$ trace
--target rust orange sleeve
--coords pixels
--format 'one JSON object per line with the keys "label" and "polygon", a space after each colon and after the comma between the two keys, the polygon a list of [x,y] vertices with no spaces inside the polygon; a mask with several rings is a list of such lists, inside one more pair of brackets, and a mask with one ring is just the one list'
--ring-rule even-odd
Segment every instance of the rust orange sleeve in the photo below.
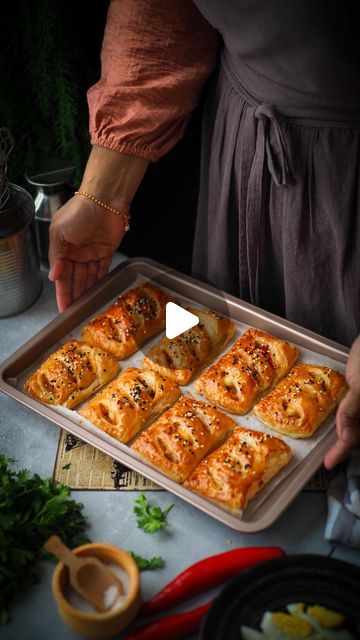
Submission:
{"label": "rust orange sleeve", "polygon": [[90,117],[90,132],[92,144],[156,161],[174,146],[182,136],[192,111],[198,103],[204,83],[216,65],[219,45],[219,34],[200,13],[191,0],[111,0],[109,7],[101,54],[101,78],[87,93]]}

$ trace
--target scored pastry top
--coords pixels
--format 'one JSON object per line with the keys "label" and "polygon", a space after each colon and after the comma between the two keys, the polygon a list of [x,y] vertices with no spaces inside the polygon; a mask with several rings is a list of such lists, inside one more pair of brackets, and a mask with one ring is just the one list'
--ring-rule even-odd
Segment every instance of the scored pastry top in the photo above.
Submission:
{"label": "scored pastry top", "polygon": [[345,378],[342,374],[335,370],[324,366],[307,364],[297,364],[285,378],[278,383],[270,393],[265,396],[254,406],[253,411],[256,416],[269,427],[283,434],[296,438],[303,438],[310,437],[336,406],[346,392],[347,386]]}
{"label": "scored pastry top", "polygon": [[192,474],[185,482],[184,486],[228,509],[234,513],[239,513],[246,508],[247,504],[289,461],[292,455],[291,448],[279,438],[237,425],[225,443],[208,456],[197,466]]}
{"label": "scored pastry top", "polygon": [[177,402],[135,440],[131,448],[173,479],[178,482],[183,482],[190,474],[201,459],[211,450],[223,441],[236,425],[232,419],[208,404],[183,395]]}
{"label": "scored pastry top", "polygon": [[126,358],[136,351],[142,343],[159,333],[165,328],[166,310],[166,303],[174,300],[167,292],[149,282],[145,282],[137,287],[123,294],[110,306],[91,320],[84,328],[82,334],[82,339],[90,344],[97,345],[105,349],[119,359]]}
{"label": "scored pastry top", "polygon": [[255,328],[250,328],[238,338],[232,347],[223,356],[201,375],[195,384],[196,392],[205,396],[209,400],[218,406],[236,414],[242,414],[248,412],[260,395],[287,373],[297,358],[298,350],[294,345]]}
{"label": "scored pastry top", "polygon": [[86,404],[78,413],[86,418],[99,428],[121,442],[127,443],[145,426],[149,424],[162,412],[174,403],[181,393],[179,386],[153,371],[131,367],[126,370]]}
{"label": "scored pastry top", "polygon": [[143,366],[151,368],[174,380],[181,385],[187,385],[204,365],[222,350],[234,334],[235,330],[235,325],[230,319],[212,310],[201,310],[188,307],[188,311],[199,317],[199,323],[192,328],[173,339],[164,338],[149,350],[143,362]]}
{"label": "scored pastry top", "polygon": [[72,340],[63,345],[47,358],[34,373],[27,378],[24,384],[25,390],[33,397],[47,404],[64,406],[68,408],[74,408],[105,384],[114,378],[120,370],[120,366],[115,358],[100,348],[89,345],[77,340]]}

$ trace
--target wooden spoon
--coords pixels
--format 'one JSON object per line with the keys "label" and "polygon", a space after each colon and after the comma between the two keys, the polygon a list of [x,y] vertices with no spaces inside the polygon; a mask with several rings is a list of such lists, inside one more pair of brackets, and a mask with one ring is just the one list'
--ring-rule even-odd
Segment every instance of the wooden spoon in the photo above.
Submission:
{"label": "wooden spoon", "polygon": [[[58,536],[53,535],[45,542],[44,547],[47,551],[53,554],[67,566],[69,571],[69,580],[70,584],[80,595],[94,606],[99,611],[103,612],[109,609],[112,605],[117,597],[124,594],[124,589],[120,580],[96,557],[81,557],[73,553],[61,540]],[[110,598],[105,597],[106,592]],[[106,602],[107,598],[110,602]]]}

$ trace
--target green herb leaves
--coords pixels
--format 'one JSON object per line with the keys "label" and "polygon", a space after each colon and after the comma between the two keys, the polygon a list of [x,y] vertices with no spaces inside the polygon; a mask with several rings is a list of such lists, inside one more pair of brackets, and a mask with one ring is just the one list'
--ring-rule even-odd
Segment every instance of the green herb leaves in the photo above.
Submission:
{"label": "green herb leaves", "polygon": [[137,526],[142,529],[146,533],[153,533],[164,527],[169,526],[169,524],[166,520],[167,515],[174,505],[172,504],[164,511],[159,507],[151,507],[148,503],[147,499],[144,493],[140,493],[135,500],[136,504],[133,509],[137,519]]}
{"label": "green herb leaves", "polygon": [[153,570],[164,567],[165,565],[165,561],[161,556],[153,557],[149,559],[144,558],[141,556],[136,554],[132,551],[128,551],[128,554],[134,559],[137,564],[140,571]]}
{"label": "green herb leaves", "polygon": [[[135,501],[135,505],[133,510],[136,515],[137,522],[137,526],[146,533],[153,533],[169,525],[166,519],[167,515],[173,507],[173,504],[169,505],[164,511],[160,507],[150,506],[144,493],[139,493]],[[129,555],[131,555],[137,564],[140,571],[153,570],[164,567],[165,563],[164,559],[160,556],[153,557],[148,559],[136,554],[132,551],[128,551]]]}
{"label": "green herb leaves", "polygon": [[8,610],[16,595],[37,581],[37,577],[33,570],[37,561],[42,557],[48,557],[42,547],[45,541],[51,534],[57,534],[70,547],[85,541],[84,531],[86,526],[86,521],[81,511],[83,505],[69,498],[71,489],[61,484],[53,484],[51,478],[43,479],[35,473],[32,477],[26,469],[15,472],[10,469],[9,465],[12,461],[0,454],[0,620],[0,624],[6,622],[9,618]]}

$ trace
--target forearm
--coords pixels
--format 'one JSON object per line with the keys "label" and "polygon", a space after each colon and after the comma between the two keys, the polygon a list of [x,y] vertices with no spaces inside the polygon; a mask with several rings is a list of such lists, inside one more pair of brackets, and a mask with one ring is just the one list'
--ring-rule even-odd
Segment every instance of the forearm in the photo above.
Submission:
{"label": "forearm", "polygon": [[200,13],[192,0],[111,0],[102,47],[102,71],[100,80],[88,90],[89,122],[92,144],[106,147],[112,150],[156,161],[170,150],[182,136],[191,113],[198,103],[204,84],[216,65],[220,40],[219,35]]}
{"label": "forearm", "polygon": [[143,158],[111,150],[105,147],[94,145],[88,159],[87,163],[79,190],[84,191],[94,196],[115,208],[120,210],[129,211],[134,196],[146,172],[149,161]]}

